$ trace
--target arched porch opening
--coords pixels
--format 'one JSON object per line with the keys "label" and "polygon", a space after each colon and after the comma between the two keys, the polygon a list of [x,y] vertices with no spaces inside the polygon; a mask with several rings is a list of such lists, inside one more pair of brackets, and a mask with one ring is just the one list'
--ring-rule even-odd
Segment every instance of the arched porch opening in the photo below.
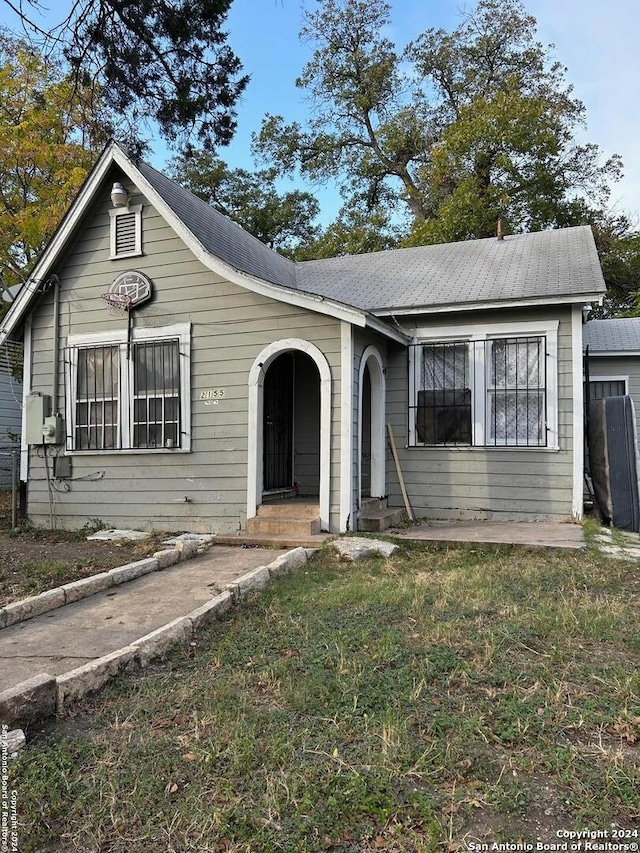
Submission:
{"label": "arched porch opening", "polygon": [[329,503],[331,403],[331,379],[329,365],[323,353],[311,342],[292,338],[274,342],[263,349],[253,363],[249,376],[249,416],[247,518],[254,518],[258,506],[271,495],[294,493],[318,494],[321,528],[329,530]]}
{"label": "arched porch opening", "polygon": [[360,363],[359,382],[358,431],[358,504],[366,497],[383,497],[386,493],[385,453],[386,443],[385,435],[386,383],[382,359],[376,347],[368,346],[364,351]]}

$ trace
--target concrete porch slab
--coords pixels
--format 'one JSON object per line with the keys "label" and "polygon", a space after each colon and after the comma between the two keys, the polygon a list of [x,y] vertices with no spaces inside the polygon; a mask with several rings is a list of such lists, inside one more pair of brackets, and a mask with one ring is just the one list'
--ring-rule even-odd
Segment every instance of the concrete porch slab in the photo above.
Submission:
{"label": "concrete porch slab", "polygon": [[551,548],[582,549],[586,547],[582,526],[576,523],[550,522],[517,522],[433,521],[401,529],[394,528],[385,531],[385,535],[394,536],[401,540],[418,542],[429,541],[460,543],[518,545],[537,548]]}

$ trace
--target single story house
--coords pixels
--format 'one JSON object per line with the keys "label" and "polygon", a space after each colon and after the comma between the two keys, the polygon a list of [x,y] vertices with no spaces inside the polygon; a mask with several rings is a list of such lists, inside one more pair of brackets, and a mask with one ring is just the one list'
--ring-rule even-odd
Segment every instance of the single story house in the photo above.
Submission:
{"label": "single story house", "polygon": [[[308,496],[315,504],[316,528],[334,532],[357,530],[371,498],[388,498],[389,506],[404,506],[398,466],[416,516],[436,519],[579,519],[582,514],[583,452],[582,311],[584,304],[601,299],[605,288],[591,230],[584,227],[295,263],[276,253],[143,161],[132,160],[117,143],[109,143],[0,327],[0,344],[9,337],[23,339],[25,420],[21,474],[28,487],[28,515],[33,522],[78,527],[95,517],[110,525],[227,533],[248,529],[276,497]],[[395,438],[399,467],[389,451],[389,425]]]}
{"label": "single story house", "polygon": [[599,399],[612,396],[629,395],[633,399],[636,415],[637,430],[640,435],[640,318],[621,318],[617,319],[591,320],[584,324],[583,337],[585,350],[588,354],[589,399]]}

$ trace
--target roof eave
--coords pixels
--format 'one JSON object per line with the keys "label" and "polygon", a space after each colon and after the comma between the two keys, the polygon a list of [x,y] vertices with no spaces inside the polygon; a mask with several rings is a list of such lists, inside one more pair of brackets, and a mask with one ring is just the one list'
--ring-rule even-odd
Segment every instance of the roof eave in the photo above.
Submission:
{"label": "roof eave", "polygon": [[411,341],[411,336],[398,329],[394,328],[370,314],[366,315],[366,325],[373,330],[402,345],[408,345]]}
{"label": "roof eave", "polygon": [[86,209],[99,185],[104,178],[114,159],[114,152],[119,150],[115,142],[109,142],[105,148],[94,168],[87,177],[73,203],[63,218],[37,263],[31,274],[19,292],[9,311],[0,323],[0,344],[10,337],[22,321],[38,291],[39,285],[47,280],[58,257]]}
{"label": "roof eave", "polygon": [[43,253],[31,275],[19,293],[10,310],[0,324],[0,344],[10,336],[21,323],[38,291],[39,285],[46,280],[64,247],[112,164],[118,165],[131,179],[168,222],[205,266],[221,276],[245,288],[284,302],[347,321],[362,328],[366,325],[366,312],[314,294],[265,281],[236,269],[210,253],[173,211],[142,173],[116,143],[111,142],[107,146]]}
{"label": "roof eave", "polygon": [[124,171],[135,172],[130,177],[151,203],[161,214],[201,262],[213,272],[246,289],[286,303],[295,305],[364,327],[365,323],[365,313],[358,309],[347,306],[326,298],[264,280],[236,268],[214,255],[203,245],[136,166],[116,146],[113,158]]}
{"label": "roof eave", "polygon": [[[593,350],[589,345],[589,351],[588,353],[589,357],[636,357],[640,356],[640,350],[637,349],[633,350]],[[584,349],[586,350],[586,345]]]}
{"label": "roof eave", "polygon": [[378,317],[391,316],[404,316],[426,314],[455,313],[493,309],[506,309],[519,307],[576,304],[590,302],[596,302],[601,303],[604,295],[604,291],[588,291],[583,293],[508,300],[491,300],[476,302],[433,305],[390,307],[370,310],[371,314]]}

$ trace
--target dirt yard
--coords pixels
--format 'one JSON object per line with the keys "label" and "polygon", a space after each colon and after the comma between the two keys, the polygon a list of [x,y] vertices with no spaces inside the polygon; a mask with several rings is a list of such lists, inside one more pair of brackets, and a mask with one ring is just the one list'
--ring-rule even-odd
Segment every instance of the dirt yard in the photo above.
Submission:
{"label": "dirt yard", "polygon": [[140,559],[158,550],[165,535],[155,535],[149,539],[139,542],[120,543],[87,541],[85,532],[50,531],[24,526],[15,531],[11,531],[11,502],[9,493],[0,492],[0,606],[63,584]]}

